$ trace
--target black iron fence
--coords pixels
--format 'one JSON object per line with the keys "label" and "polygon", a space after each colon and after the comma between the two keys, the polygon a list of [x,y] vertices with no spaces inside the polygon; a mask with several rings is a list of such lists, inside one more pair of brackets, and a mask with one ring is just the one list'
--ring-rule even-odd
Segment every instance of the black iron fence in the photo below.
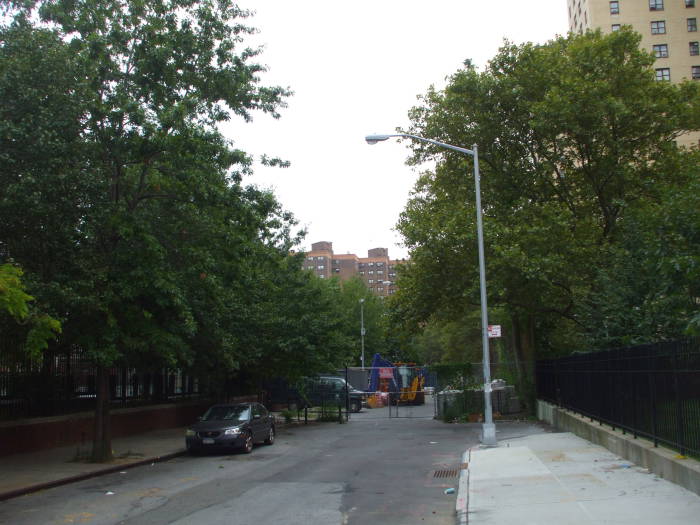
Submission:
{"label": "black iron fence", "polygon": [[[93,410],[95,406],[97,368],[82,353],[75,351],[70,353],[46,354],[40,362],[5,360],[0,359],[0,420],[50,416]],[[196,378],[182,371],[163,368],[147,369],[123,366],[108,368],[110,397],[114,408],[169,402],[200,397],[201,385]]]}
{"label": "black iron fence", "polygon": [[659,343],[593,353],[579,354],[563,358],[537,361],[536,372],[538,397],[634,435],[649,438],[656,445],[661,443],[677,450],[681,453],[700,457],[700,338],[681,341]]}

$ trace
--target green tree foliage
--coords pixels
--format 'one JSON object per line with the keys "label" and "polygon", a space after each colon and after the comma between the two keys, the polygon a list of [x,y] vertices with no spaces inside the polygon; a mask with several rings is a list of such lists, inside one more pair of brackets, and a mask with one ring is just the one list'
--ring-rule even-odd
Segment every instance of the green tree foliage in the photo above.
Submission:
{"label": "green tree foliage", "polygon": [[29,302],[34,299],[25,292],[21,279],[22,271],[18,268],[9,264],[3,264],[0,268],[0,311],[5,312],[17,320],[23,320],[29,315]]}
{"label": "green tree foliage", "polygon": [[341,293],[340,284],[335,280],[321,280],[310,272],[301,270],[302,258],[298,255],[281,260],[274,271],[269,273],[268,285],[271,293],[266,294],[267,299],[260,304],[260,325],[250,332],[251,342],[260,352],[260,363],[265,366],[260,371],[267,377],[284,377],[293,381],[305,376],[310,376],[346,365],[351,358],[355,346],[354,341],[346,329],[348,312],[344,310],[340,299]]}
{"label": "green tree foliage", "polygon": [[700,184],[698,165],[698,151],[683,158],[684,163],[675,163],[664,168],[686,178],[683,184],[662,188],[659,200],[645,202],[630,208],[622,224],[620,240],[609,252],[608,264],[601,268],[598,275],[601,283],[589,297],[582,310],[588,337],[594,347],[623,346],[698,334],[700,315]]}
{"label": "green tree foliage", "polygon": [[[688,160],[692,153],[678,149],[673,140],[686,130],[700,129],[698,84],[657,82],[652,71],[653,57],[639,48],[640,36],[627,29],[605,36],[597,32],[559,38],[544,45],[505,45],[481,74],[469,62],[451,77],[445,90],[430,89],[410,114],[412,123],[409,133],[461,146],[478,145],[484,213],[489,305],[502,311],[511,332],[505,334],[510,355],[521,364],[533,361],[536,347],[540,355],[587,348],[600,341],[589,336],[601,326],[593,311],[600,308],[606,292],[605,269],[625,263],[618,248],[630,240],[634,216],[642,217],[650,210],[668,209],[670,197],[687,204],[689,170],[697,173],[697,164]],[[411,254],[411,263],[402,275],[397,317],[410,327],[435,319],[458,319],[479,307],[479,290],[473,179],[469,157],[421,143],[414,143],[413,164],[435,159],[437,168],[422,175],[398,225]],[[684,287],[686,310],[676,310],[688,324],[688,286]],[[633,223],[651,235],[654,227],[645,221]],[[614,307],[604,317],[625,313]],[[673,166],[686,166],[685,173]],[[625,279],[634,280],[633,271]]]}
{"label": "green tree foliage", "polygon": [[[186,1],[49,0],[37,2],[1,2],[7,17],[0,30],[0,175],[0,254],[20,262],[32,284],[31,292],[64,327],[57,349],[82,348],[100,368],[94,459],[110,458],[106,368],[124,362],[149,366],[188,366],[200,372],[226,374],[273,357],[286,336],[280,317],[293,311],[297,301],[310,299],[314,285],[303,280],[299,266],[288,263],[288,250],[295,244],[294,221],[270,193],[242,185],[242,177],[249,171],[250,159],[219,133],[217,125],[235,116],[249,121],[257,110],[277,116],[289,90],[261,85],[259,76],[265,69],[255,61],[259,51],[244,46],[244,37],[254,30],[243,23],[249,14],[227,0]],[[333,324],[319,318],[313,343],[291,344],[293,356],[319,360],[344,347],[334,339]],[[275,274],[281,268],[291,284]],[[266,159],[269,164],[284,164],[276,159]],[[303,316],[297,330],[305,330]],[[314,355],[322,345],[326,353]]]}
{"label": "green tree foliage", "polygon": [[[469,318],[452,321],[434,319],[424,325],[420,331],[408,337],[404,344],[408,352],[412,356],[411,361],[423,364],[431,365],[445,363],[473,363],[481,361],[481,351],[480,327],[478,323],[478,312],[474,312]],[[476,318],[470,317],[476,314]]]}
{"label": "green tree foliage", "polygon": [[340,303],[346,319],[345,331],[352,339],[355,349],[352,361],[348,364],[352,366],[359,366],[361,354],[361,310],[364,323],[365,366],[370,366],[373,355],[378,353],[387,358],[393,358],[394,350],[390,340],[388,322],[386,315],[386,309],[382,299],[371,292],[359,277],[354,277],[342,283],[340,290]]}
{"label": "green tree foliage", "polygon": [[23,273],[21,269],[11,264],[2,264],[0,268],[0,326],[2,326],[3,340],[3,346],[6,352],[10,349],[10,344],[18,342],[16,338],[18,334],[22,341],[21,345],[22,355],[15,355],[20,360],[24,355],[28,355],[30,359],[38,360],[42,352],[48,345],[48,341],[56,337],[61,330],[60,322],[32,307],[33,297],[26,293],[24,284],[21,279]]}

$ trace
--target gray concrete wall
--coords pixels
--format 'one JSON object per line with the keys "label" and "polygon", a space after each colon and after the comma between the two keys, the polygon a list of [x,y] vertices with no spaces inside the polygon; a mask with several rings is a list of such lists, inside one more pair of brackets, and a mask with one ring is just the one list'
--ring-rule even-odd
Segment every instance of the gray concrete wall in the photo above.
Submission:
{"label": "gray concrete wall", "polygon": [[537,405],[537,417],[560,430],[571,432],[585,439],[590,442],[604,447],[617,455],[649,470],[660,477],[664,478],[700,495],[700,462],[687,458],[680,457],[677,452],[661,447],[654,447],[653,443],[645,439],[635,437],[617,430],[613,431],[610,427],[594,422],[575,413],[555,406],[544,401],[538,400]]}

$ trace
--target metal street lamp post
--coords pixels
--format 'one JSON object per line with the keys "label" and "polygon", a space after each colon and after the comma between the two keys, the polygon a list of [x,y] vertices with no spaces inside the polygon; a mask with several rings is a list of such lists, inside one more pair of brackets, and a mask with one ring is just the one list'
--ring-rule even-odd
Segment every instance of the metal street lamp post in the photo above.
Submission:
{"label": "metal street lamp post", "polygon": [[363,371],[365,368],[365,361],[364,338],[365,334],[364,321],[363,311],[364,301],[364,297],[359,300],[360,305],[361,321],[361,333],[360,331],[361,339],[361,364]]}
{"label": "metal street lamp post", "polygon": [[480,286],[482,335],[483,365],[484,387],[484,421],[482,425],[482,444],[489,446],[496,446],[497,444],[493,419],[491,397],[490,356],[489,351],[487,301],[486,290],[485,261],[483,239],[482,208],[481,204],[478,153],[477,144],[473,145],[471,150],[455,146],[430,139],[408,134],[392,134],[378,135],[366,135],[366,142],[371,145],[394,137],[407,138],[431,144],[472,156],[474,160],[474,171],[476,202]]}

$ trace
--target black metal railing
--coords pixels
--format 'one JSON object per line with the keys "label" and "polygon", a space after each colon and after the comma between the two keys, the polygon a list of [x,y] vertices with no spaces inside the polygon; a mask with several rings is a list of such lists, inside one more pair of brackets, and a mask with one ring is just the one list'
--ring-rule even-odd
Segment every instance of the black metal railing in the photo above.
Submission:
{"label": "black metal railing", "polygon": [[[68,353],[48,354],[39,362],[0,359],[0,420],[50,416],[93,410],[95,406],[97,368],[81,352],[76,351]],[[121,366],[108,368],[110,397],[113,408],[169,402],[200,397],[201,386],[196,378],[182,371],[165,368],[148,369]]]}
{"label": "black metal railing", "polygon": [[655,446],[660,443],[675,449],[681,453],[700,457],[700,339],[688,339],[681,341],[658,343],[592,353],[575,354],[564,358],[538,361],[536,366],[537,390],[538,397],[629,433],[652,440]]}

